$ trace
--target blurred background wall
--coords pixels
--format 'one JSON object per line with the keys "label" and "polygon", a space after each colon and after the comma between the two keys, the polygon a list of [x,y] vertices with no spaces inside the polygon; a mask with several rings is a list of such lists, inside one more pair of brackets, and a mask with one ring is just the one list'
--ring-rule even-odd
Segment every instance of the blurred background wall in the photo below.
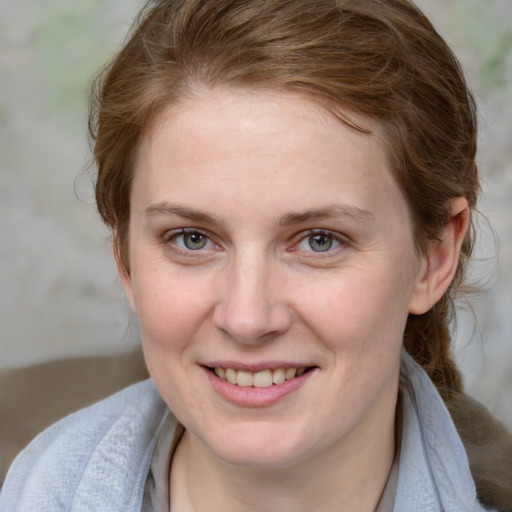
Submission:
{"label": "blurred background wall", "polygon": [[[56,358],[124,352],[138,343],[136,331],[120,286],[110,252],[108,237],[94,210],[92,196],[92,175],[86,132],[88,92],[93,75],[120,44],[141,2],[134,0],[21,0],[0,3],[0,369],[17,367]],[[493,226],[494,235],[483,220],[474,278],[492,290],[463,305],[457,322],[456,349],[467,388],[512,428],[512,23],[512,2],[508,0],[423,0],[419,2],[460,57],[480,108],[480,140],[478,157],[485,191],[479,208]],[[499,256],[494,234],[499,238]]]}

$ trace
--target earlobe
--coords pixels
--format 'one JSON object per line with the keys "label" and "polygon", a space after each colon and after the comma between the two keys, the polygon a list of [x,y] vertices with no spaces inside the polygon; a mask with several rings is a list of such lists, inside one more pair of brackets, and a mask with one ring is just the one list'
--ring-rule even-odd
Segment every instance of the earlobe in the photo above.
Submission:
{"label": "earlobe", "polygon": [[448,288],[454,277],[457,269],[461,247],[469,226],[470,213],[466,198],[460,197],[450,200],[449,204],[450,212],[450,218],[438,239],[431,242],[427,254],[423,257],[415,286],[409,306],[409,312],[418,315],[426,313],[433,305],[439,301]]}
{"label": "earlobe", "polygon": [[133,298],[132,285],[130,272],[122,258],[118,239],[114,236],[113,248],[113,252],[116,265],[121,282],[126,295],[132,309],[136,312],[135,306]]}

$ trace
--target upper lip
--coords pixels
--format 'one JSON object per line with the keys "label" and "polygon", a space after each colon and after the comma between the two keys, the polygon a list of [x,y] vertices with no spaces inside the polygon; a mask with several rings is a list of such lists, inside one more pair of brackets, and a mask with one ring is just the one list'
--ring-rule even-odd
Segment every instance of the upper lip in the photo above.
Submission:
{"label": "upper lip", "polygon": [[246,371],[254,373],[266,370],[284,369],[293,368],[307,368],[317,366],[313,364],[278,361],[270,361],[254,363],[249,363],[234,361],[223,360],[221,361],[210,361],[202,365],[211,368],[228,368],[239,371]]}

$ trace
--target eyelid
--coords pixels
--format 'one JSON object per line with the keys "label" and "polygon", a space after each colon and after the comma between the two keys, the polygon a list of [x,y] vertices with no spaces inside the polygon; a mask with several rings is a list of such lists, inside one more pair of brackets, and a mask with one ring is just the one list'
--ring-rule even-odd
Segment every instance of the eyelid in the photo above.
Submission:
{"label": "eyelid", "polygon": [[[167,244],[172,243],[172,250],[179,253],[194,256],[200,256],[200,253],[217,248],[219,245],[213,239],[212,235],[208,231],[201,229],[191,227],[193,228],[179,228],[165,231],[161,238],[162,243],[166,245]],[[174,240],[180,236],[196,233],[206,237],[209,243],[205,248],[195,250],[189,249],[185,249],[177,245]]]}
{"label": "eyelid", "polygon": [[296,240],[291,249],[292,251],[299,250],[298,245],[312,236],[317,235],[325,235],[331,237],[335,241],[339,243],[339,246],[323,252],[307,251],[303,251],[318,257],[324,257],[338,251],[336,250],[342,247],[352,246],[352,241],[347,236],[328,229],[316,228],[305,231],[303,231],[294,237]]}
{"label": "eyelid", "polygon": [[170,240],[179,235],[189,234],[194,233],[198,233],[203,235],[208,236],[204,231],[196,228],[178,228],[176,229],[171,229],[167,230],[162,234],[161,239],[165,242]]}
{"label": "eyelid", "polygon": [[[320,234],[332,237],[339,245],[324,252],[316,252],[312,250],[308,251],[302,251],[313,257],[325,257],[334,253],[341,248],[351,246],[353,243],[349,237],[338,232],[327,229],[317,228],[313,228],[299,233],[292,237],[294,240],[292,246],[287,250],[293,252],[299,250],[298,245],[309,237]],[[219,249],[221,246],[208,230],[192,227],[186,228],[178,228],[165,231],[161,237],[161,242],[165,245],[174,240],[177,236],[194,233],[197,233],[206,237],[211,245],[198,250],[184,249],[172,242],[172,250],[178,253],[185,254],[196,257],[209,250]]]}

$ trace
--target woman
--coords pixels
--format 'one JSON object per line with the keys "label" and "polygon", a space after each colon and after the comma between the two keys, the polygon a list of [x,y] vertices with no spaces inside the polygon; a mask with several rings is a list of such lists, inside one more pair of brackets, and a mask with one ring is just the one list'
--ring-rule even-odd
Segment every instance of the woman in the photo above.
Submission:
{"label": "woman", "polygon": [[298,511],[302,510],[413,511],[510,510],[509,477],[501,455],[473,465],[442,399],[450,408],[469,447],[478,434],[463,426],[478,420],[498,441],[510,442],[505,432],[461,394],[461,379],[450,352],[449,318],[473,243],[471,218],[479,186],[475,161],[476,133],[474,104],[455,57],[421,12],[408,0],[184,0],[150,2],[100,84],[90,123],[98,169],[96,196],[99,213],[113,232],[114,252],[123,286],[139,321],[145,357],[152,380],[132,387],[61,422],[42,434],[18,459],[7,478],[0,503],[4,510]]}

